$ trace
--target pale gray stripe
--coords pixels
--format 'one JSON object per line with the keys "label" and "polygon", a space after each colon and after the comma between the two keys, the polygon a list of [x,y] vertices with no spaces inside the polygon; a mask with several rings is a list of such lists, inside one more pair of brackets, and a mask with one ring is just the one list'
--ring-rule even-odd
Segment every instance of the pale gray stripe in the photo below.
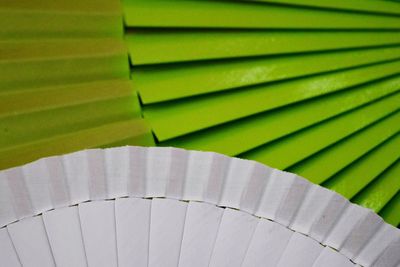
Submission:
{"label": "pale gray stripe", "polygon": [[171,165],[168,183],[167,185],[166,196],[177,199],[182,199],[183,195],[184,184],[188,162],[189,153],[185,150],[181,149],[172,148],[171,155]]}
{"label": "pale gray stripe", "polygon": [[19,219],[34,215],[34,212],[29,193],[21,168],[15,168],[4,171],[7,179],[8,185],[12,193],[12,200],[13,206],[17,219]]}
{"label": "pale gray stripe", "polygon": [[332,198],[324,209],[319,218],[315,221],[310,229],[310,235],[319,242],[323,242],[328,236],[332,230],[334,226],[349,205],[349,201],[343,197],[337,194],[333,194]]}
{"label": "pale gray stripe", "polygon": [[211,168],[206,191],[204,196],[205,201],[214,204],[218,204],[221,194],[224,183],[225,178],[227,174],[229,165],[231,161],[229,157],[219,154],[214,154]]}
{"label": "pale gray stripe", "polygon": [[265,189],[270,179],[270,176],[273,170],[273,169],[257,162],[254,166],[253,172],[251,176],[247,186],[244,191],[241,198],[240,205],[240,209],[253,214],[255,213],[259,205],[263,195]]}
{"label": "pale gray stripe", "polygon": [[104,154],[103,150],[96,149],[94,150],[88,150],[86,155],[87,155],[89,175],[89,184],[90,200],[99,200],[107,198],[107,186],[105,168],[105,163]]}
{"label": "pale gray stripe", "polygon": [[374,267],[383,267],[381,266],[387,267],[391,267],[400,266],[400,239],[396,239],[398,240],[393,241],[380,255],[378,259],[371,265]]}
{"label": "pale gray stripe", "polygon": [[340,251],[345,255],[352,259],[353,259],[358,255],[361,250],[368,242],[378,231],[378,228],[384,223],[381,217],[374,213],[375,212],[370,211],[365,218],[361,219],[355,226],[346,239]]}
{"label": "pale gray stripe", "polygon": [[276,221],[282,224],[287,226],[291,224],[297,213],[311,185],[308,181],[301,177],[297,176],[294,180],[285,198],[284,198],[279,206],[276,217]]}
{"label": "pale gray stripe", "polygon": [[0,172],[0,228],[8,224],[13,221],[16,221],[17,219],[13,205],[12,192],[10,187],[8,184],[8,180],[5,174],[5,172]]}
{"label": "pale gray stripe", "polygon": [[67,206],[71,204],[71,200],[69,194],[69,189],[68,185],[66,181],[66,176],[63,164],[61,157],[51,157],[46,159],[46,165],[49,175],[49,188],[53,206],[55,208],[63,207]]}
{"label": "pale gray stripe", "polygon": [[146,190],[146,165],[147,153],[148,149],[141,147],[131,147],[129,152],[130,162],[130,174],[128,180],[128,195],[132,197],[144,197]]}

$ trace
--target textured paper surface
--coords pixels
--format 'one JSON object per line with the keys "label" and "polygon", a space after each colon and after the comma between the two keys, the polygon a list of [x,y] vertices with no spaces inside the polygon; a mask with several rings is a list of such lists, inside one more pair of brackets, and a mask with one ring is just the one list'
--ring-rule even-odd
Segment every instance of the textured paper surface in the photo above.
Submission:
{"label": "textured paper surface", "polygon": [[62,267],[74,266],[78,267],[83,266],[81,267],[87,266],[85,250],[82,235],[78,209],[75,205],[74,207],[60,208],[43,214],[43,221],[45,226],[48,239],[56,265]]}
{"label": "textured paper surface", "polygon": [[151,213],[151,200],[136,198],[123,198],[115,200],[115,213],[116,229],[118,258],[118,266],[122,267],[129,266],[147,266],[148,262],[149,248],[149,238]]}
{"label": "textured paper surface", "polygon": [[118,261],[117,256],[116,233],[115,226],[114,203],[113,201],[95,201],[93,202],[87,202],[79,205],[79,214],[81,225],[87,260],[89,266],[97,266],[102,267],[113,266],[117,266]]}
{"label": "textured paper surface", "polygon": [[180,267],[187,266],[199,267],[204,266],[208,266],[217,236],[224,210],[213,205],[197,202],[190,202],[187,209],[184,229],[180,254],[179,265]]}
{"label": "textured paper surface", "polygon": [[[289,266],[298,262],[322,264],[332,258],[340,262],[346,259],[365,266],[372,266],[378,264],[394,267],[398,258],[399,230],[387,225],[375,214],[346,200],[332,191],[316,186],[293,174],[272,169],[255,162],[231,158],[216,153],[192,151],[171,148],[122,147],[104,150],[99,149],[83,151],[58,157],[47,158],[21,167],[0,172],[0,220],[10,233],[10,239],[22,264],[39,261],[42,266],[51,266],[55,262],[61,266],[73,261],[76,266],[83,263],[81,251],[83,246],[87,263],[91,266],[128,266],[133,263],[139,266],[186,266],[190,264],[218,266],[250,266],[264,262]],[[25,248],[25,240],[36,248],[34,254]],[[3,238],[1,246],[8,247],[7,238]],[[293,261],[284,258],[294,252]],[[79,207],[61,208],[75,204]],[[82,235],[79,242],[79,227]],[[60,242],[67,237],[71,240]],[[339,252],[340,257],[332,256]]]}
{"label": "textured paper surface", "polygon": [[50,246],[47,237],[44,225],[41,217],[34,217],[25,219],[18,223],[10,224],[7,228],[21,263],[24,266],[37,266],[50,267],[55,266],[55,264]]}
{"label": "textured paper surface", "polygon": [[152,202],[151,211],[150,232],[149,257],[149,266],[152,267],[163,266],[170,267],[177,266],[179,261],[179,257],[186,213],[187,203],[181,201],[166,199],[154,199]]}
{"label": "textured paper surface", "polygon": [[0,229],[0,257],[2,266],[16,267],[20,267],[21,265],[20,263],[13,244],[6,228],[2,228],[4,229]]}
{"label": "textured paper surface", "polygon": [[255,217],[243,212],[226,208],[224,212],[213,251],[209,266],[217,267],[220,266],[240,266],[244,259],[247,249],[257,225],[258,221]]}
{"label": "textured paper surface", "polygon": [[246,253],[242,266],[245,267],[259,266],[263,265],[268,266],[276,266],[284,251],[289,241],[293,234],[292,231],[278,224],[264,219],[260,219],[258,223]]}

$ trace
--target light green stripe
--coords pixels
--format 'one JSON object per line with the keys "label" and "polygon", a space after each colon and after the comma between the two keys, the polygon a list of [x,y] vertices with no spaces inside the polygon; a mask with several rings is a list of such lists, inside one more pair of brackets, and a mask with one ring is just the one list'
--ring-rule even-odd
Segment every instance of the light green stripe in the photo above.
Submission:
{"label": "light green stripe", "polygon": [[386,98],[337,117],[335,117],[325,122],[304,130],[295,134],[258,148],[241,155],[241,157],[258,161],[279,169],[285,169],[296,163],[329,146],[351,134],[363,128],[397,110],[400,109],[400,93],[392,97]]}
{"label": "light green stripe", "polygon": [[[276,108],[310,98],[330,93],[363,83],[375,79],[380,78],[398,73],[400,69],[400,61],[389,63],[332,73],[279,83],[263,85],[252,88],[245,88],[233,91],[223,94],[215,95],[178,102],[174,102],[157,105],[144,106],[143,111],[144,117],[150,121],[154,132],[158,139],[162,141],[220,124]],[[175,128],[170,126],[175,124]]]}
{"label": "light green stripe", "polygon": [[217,28],[226,27],[235,28],[292,28],[333,29],[351,29],[355,28],[360,29],[392,29],[400,27],[399,19],[394,17],[389,17],[365,14],[356,14],[344,12],[339,12],[316,10],[294,7],[283,7],[272,5],[240,2],[236,1],[229,2],[209,1],[195,1],[123,0],[125,19],[127,26],[154,27],[208,27]]}
{"label": "light green stripe", "polygon": [[386,222],[395,226],[400,226],[400,190],[383,209],[380,213],[379,213]]}
{"label": "light green stripe", "polygon": [[399,5],[400,4],[390,1],[362,0],[326,0],[322,1],[308,0],[249,0],[247,1],[262,2],[274,3],[281,4],[288,4],[308,6],[313,7],[328,8],[341,9],[346,10],[377,13],[396,14],[400,14]]}
{"label": "light green stripe", "polygon": [[277,139],[284,136],[332,117],[400,90],[400,77],[396,77],[373,83],[312,100],[303,102],[280,109],[255,116],[249,117],[239,121],[223,125],[190,135],[161,143],[161,145],[183,147],[188,149],[214,151],[233,156],[244,152]]}
{"label": "light green stripe", "polygon": [[[400,158],[400,134],[398,134],[382,144],[361,158],[339,173],[331,178],[322,185],[341,194],[349,199],[353,197],[387,168]],[[371,145],[375,144],[375,140],[371,140]],[[400,118],[395,122],[400,124]],[[352,154],[353,151],[348,151],[348,154]],[[396,125],[391,127],[396,128]],[[383,136],[386,133],[382,133]],[[356,142],[358,141],[354,140],[352,141]]]}
{"label": "light green stripe", "polygon": [[154,103],[169,100],[215,92],[221,92],[225,90],[252,85],[280,80],[323,72],[337,70],[349,67],[353,67],[376,62],[382,62],[386,60],[392,60],[400,57],[400,47],[393,48],[365,49],[360,50],[329,53],[319,53],[308,55],[300,55],[280,57],[269,57],[252,59],[224,61],[210,63],[184,64],[133,68],[132,73],[132,80],[136,90],[138,91],[144,104]]}
{"label": "light green stripe", "polygon": [[214,30],[210,31],[196,30],[166,30],[162,31],[154,30],[136,30],[137,29],[128,32],[125,36],[133,65],[188,61],[199,60],[228,58],[250,56],[270,55],[286,53],[294,53],[325,50],[364,47],[381,45],[396,44],[400,43],[400,34],[397,32],[326,32],[284,31],[280,32],[268,31],[242,31]]}
{"label": "light green stripe", "polygon": [[378,177],[370,184],[363,190],[352,199],[352,201],[367,208],[374,210],[375,212],[379,212],[390,200],[400,189],[400,161],[397,161],[396,163]]}
{"label": "light green stripe", "polygon": [[[357,191],[350,187],[337,187],[329,183],[341,180],[345,181],[351,177],[351,179],[360,179],[360,177],[356,178],[352,177],[351,173],[352,168],[334,177],[337,173],[394,135],[400,130],[400,111],[379,122],[361,131],[336,144],[332,147],[314,155],[310,158],[288,169],[288,171],[299,174],[313,182],[319,184],[325,181],[329,178],[333,177],[326,185],[339,192],[349,198],[353,196]],[[345,176],[345,178],[337,178],[341,176]],[[358,168],[353,169],[358,171]]]}

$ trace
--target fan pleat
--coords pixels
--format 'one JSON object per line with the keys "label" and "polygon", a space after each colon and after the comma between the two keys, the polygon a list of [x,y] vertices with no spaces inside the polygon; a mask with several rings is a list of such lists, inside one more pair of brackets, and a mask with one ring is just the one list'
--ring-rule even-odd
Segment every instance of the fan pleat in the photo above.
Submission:
{"label": "fan pleat", "polygon": [[[124,5],[125,21],[128,26],[143,27],[173,27],[196,28],[204,27],[215,28],[252,28],[263,29],[267,28],[288,29],[286,28],[307,29],[394,29],[399,28],[399,19],[395,16],[385,16],[369,14],[362,14],[346,12],[333,12],[330,10],[317,10],[311,9],[252,2],[234,1],[227,4],[226,1],[193,1],[175,2],[171,4],[165,1],[133,1],[125,0]],[[336,19],[339,14],[341,19]],[[264,16],[267,12],[268,16]]]}
{"label": "fan pleat", "polygon": [[[397,262],[399,255],[392,252],[397,246],[400,235],[398,229],[386,223],[374,212],[351,203],[345,198],[325,188],[311,183],[295,174],[276,170],[253,161],[232,158],[211,152],[186,151],[174,148],[119,147],[111,149],[93,149],[56,157],[45,158],[21,167],[0,172],[0,211],[1,225],[6,226],[10,238],[2,233],[1,240],[5,249],[0,256],[16,253],[21,264],[28,267],[35,263],[45,266],[66,266],[73,260],[77,266],[129,266],[133,261],[139,266],[192,266],[192,261],[197,266],[247,266],[264,261],[274,266],[323,266],[328,259],[350,265],[375,266],[376,262]],[[35,242],[44,243],[33,250],[28,249],[24,244],[35,244]],[[74,246],[66,253],[61,253],[70,246]],[[82,249],[85,253],[87,263],[83,260]],[[337,257],[331,253],[341,253]],[[31,228],[36,232],[30,235]]]}
{"label": "fan pleat", "polygon": [[[174,146],[189,149],[221,152],[228,155],[257,160],[270,166],[295,172],[314,182],[344,185],[329,187],[350,198],[363,193],[367,203],[384,206],[393,193],[381,198],[363,191],[373,181],[379,181],[387,167],[396,160],[395,144],[385,144],[397,132],[395,122],[391,125],[389,117],[395,115],[399,107],[399,42],[398,38],[399,18],[398,3],[387,1],[327,1],[319,2],[306,0],[294,1],[257,0],[253,1],[179,1],[170,3],[163,1],[127,1],[123,1],[126,41],[130,55],[132,84],[139,94],[144,118],[148,121],[158,144],[162,146]],[[380,154],[384,159],[374,162],[375,172],[352,177],[341,173],[353,173],[370,171],[360,159],[377,153],[380,146],[385,146]]]}
{"label": "fan pleat", "polygon": [[396,225],[400,227],[400,191],[398,191],[396,195],[392,197],[392,198],[383,208],[380,212],[379,214],[388,222],[396,226]]}
{"label": "fan pleat", "polygon": [[1,95],[0,106],[0,165],[1,169],[18,165],[46,156],[65,153],[86,148],[112,145],[121,142],[125,144],[153,144],[152,138],[146,125],[141,121],[140,108],[137,96],[129,81],[128,55],[123,39],[122,10],[119,1],[43,1],[5,1],[0,2],[0,49],[1,53],[0,64],[1,71],[0,76]]}
{"label": "fan pleat", "polygon": [[[367,185],[368,186],[351,200],[358,204],[364,206],[373,210],[376,212],[380,212],[385,205],[393,198],[400,189],[400,181],[398,178],[400,175],[400,161],[398,160],[389,167],[375,179]],[[370,201],[376,199],[379,198],[379,201]]]}
{"label": "fan pleat", "polygon": [[359,12],[363,12],[381,14],[389,14],[396,15],[400,14],[400,13],[397,9],[398,6],[394,2],[386,1],[378,4],[373,0],[354,0],[350,1],[342,0],[336,1],[329,0],[321,2],[318,2],[311,0],[258,0],[243,0],[243,1],[266,2],[268,3],[283,4],[298,6],[303,6],[317,8],[324,8],[338,10],[345,10]]}

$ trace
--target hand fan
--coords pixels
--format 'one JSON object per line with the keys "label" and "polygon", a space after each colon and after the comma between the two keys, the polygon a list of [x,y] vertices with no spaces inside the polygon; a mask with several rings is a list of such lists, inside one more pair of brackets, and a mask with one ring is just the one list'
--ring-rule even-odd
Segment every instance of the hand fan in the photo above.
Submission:
{"label": "hand fan", "polygon": [[277,170],[253,161],[231,158],[217,153],[193,151],[171,148],[148,148],[127,146],[109,149],[84,150],[76,153],[42,159],[23,166],[0,172],[0,244],[0,261],[3,266],[228,266],[368,266],[379,266],[396,267],[400,262],[400,231],[387,224],[374,212],[351,203],[340,195],[314,184],[294,174]]}

